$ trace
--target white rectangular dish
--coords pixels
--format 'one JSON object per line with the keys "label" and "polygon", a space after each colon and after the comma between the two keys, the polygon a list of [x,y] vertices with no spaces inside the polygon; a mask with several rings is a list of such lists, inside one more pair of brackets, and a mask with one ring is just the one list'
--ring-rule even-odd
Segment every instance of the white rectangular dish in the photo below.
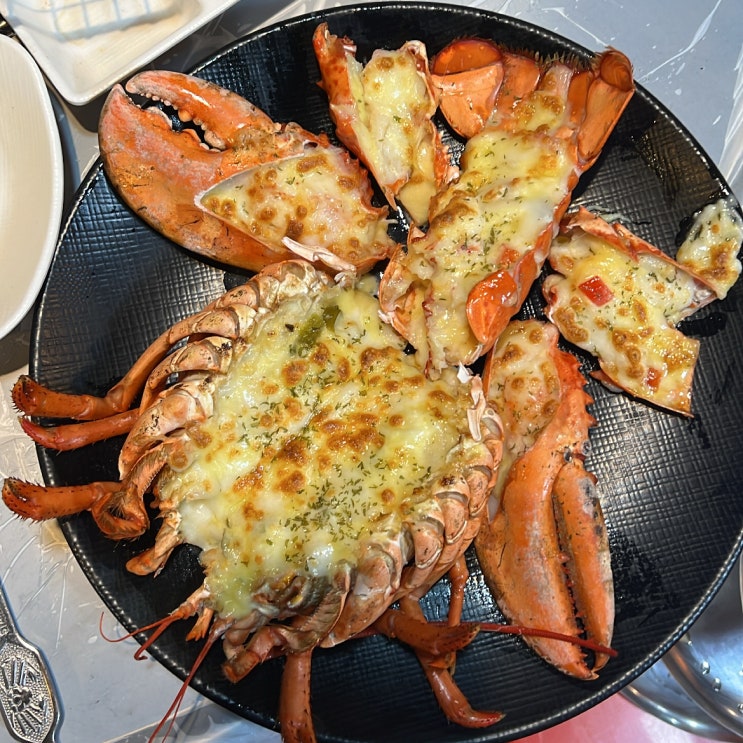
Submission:
{"label": "white rectangular dish", "polygon": [[0,12],[4,16],[62,98],[72,105],[83,105],[107,90],[111,85],[152,60],[233,5],[237,0],[0,0]]}

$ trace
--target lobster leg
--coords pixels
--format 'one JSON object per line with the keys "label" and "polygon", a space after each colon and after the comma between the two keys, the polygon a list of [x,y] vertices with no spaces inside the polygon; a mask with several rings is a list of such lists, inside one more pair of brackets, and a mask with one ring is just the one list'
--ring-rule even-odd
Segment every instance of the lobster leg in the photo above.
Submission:
{"label": "lobster leg", "polygon": [[[15,384],[12,391],[12,399],[17,408],[27,415],[54,418],[69,418],[86,421],[103,419],[129,410],[134,400],[143,387],[152,369],[168,352],[174,343],[188,334],[188,328],[179,322],[176,326],[162,334],[139,358],[123,378],[108,391],[105,396],[99,397],[86,394],[73,394],[56,392],[45,387],[26,375],[22,375]],[[180,332],[172,332],[178,327]]]}
{"label": "lobster leg", "polygon": [[76,486],[45,487],[22,481],[16,478],[9,477],[4,480],[2,492],[3,501],[14,512],[22,517],[39,521],[67,516],[93,508],[95,504],[108,500],[110,496],[121,488],[120,482],[97,482]]}
{"label": "lobster leg", "polygon": [[78,420],[98,420],[127,410],[139,390],[132,384],[133,392],[129,391],[119,383],[112,388],[104,398],[83,394],[79,395],[57,392],[45,387],[27,375],[21,375],[12,389],[12,399],[15,406],[22,412],[27,415],[57,418],[72,418]]}
{"label": "lobster leg", "polygon": [[86,485],[74,486],[45,487],[7,477],[3,483],[2,498],[6,505],[21,517],[36,520],[45,520],[69,516],[86,510],[90,511],[102,532],[113,539],[133,538],[144,533],[150,523],[141,501],[141,497],[126,489],[119,482],[97,482]]}
{"label": "lobster leg", "polygon": [[[471,641],[480,629],[476,625],[463,631],[456,644],[447,643],[442,654],[419,648],[414,649],[428,681],[443,712],[450,721],[468,728],[479,728],[488,727],[500,721],[505,715],[499,711],[480,711],[473,708],[455,682],[453,676],[453,669],[455,661],[455,650],[465,646],[461,644],[469,632]],[[417,600],[406,597],[400,601],[400,613],[407,616],[407,620],[400,619],[397,623],[396,636],[405,643],[409,639],[414,645],[421,645],[415,636],[427,623],[421,607]],[[457,635],[464,629],[464,624],[456,628],[438,628],[445,636],[454,630],[458,630]]]}
{"label": "lobster leg", "polygon": [[102,419],[72,424],[47,427],[38,425],[27,418],[21,418],[20,424],[25,433],[36,443],[46,448],[58,451],[66,451],[80,448],[96,442],[129,432],[139,416],[139,409],[132,409]]}
{"label": "lobster leg", "polygon": [[13,478],[5,478],[2,493],[3,502],[14,512],[24,518],[43,520],[72,515],[88,509],[102,532],[111,539],[126,539],[141,536],[149,526],[149,519],[143,501],[144,494],[164,464],[164,453],[162,445],[144,454],[122,482],[96,482],[85,485],[49,487],[40,486]]}
{"label": "lobster leg", "polygon": [[297,653],[290,653],[286,656],[286,660],[282,676],[279,710],[279,716],[282,740],[286,743],[315,743],[316,739],[311,711],[310,696],[311,665],[312,649]]}
{"label": "lobster leg", "polygon": [[452,566],[448,573],[450,581],[450,599],[448,615],[448,622],[450,626],[455,626],[460,623],[464,602],[464,595],[466,582],[469,576],[464,555],[461,555]]}
{"label": "lobster leg", "polygon": [[138,575],[157,574],[162,568],[175,547],[183,541],[178,529],[180,519],[173,510],[165,514],[154,545],[150,548],[130,559],[126,565],[128,571]]}
{"label": "lobster leg", "polygon": [[410,610],[390,608],[373,624],[374,629],[390,638],[398,639],[411,647],[417,652],[424,652],[433,657],[445,656],[467,646],[479,632],[479,627],[475,624],[444,626],[428,623],[423,616],[413,617]]}
{"label": "lobster leg", "polygon": [[440,706],[449,720],[464,727],[475,728],[489,727],[499,722],[505,715],[500,711],[488,712],[478,711],[473,709],[464,695],[454,681],[450,672],[446,669],[438,668],[427,662],[425,656],[419,656],[428,681]]}
{"label": "lobster leg", "polygon": [[[246,332],[246,327],[255,323],[255,312],[248,306],[240,306],[239,301],[247,305],[254,296],[251,292],[245,292],[239,287],[227,297],[236,301],[235,306],[222,306],[219,300],[205,310],[183,319],[161,334],[140,356],[125,375],[102,398],[85,394],[78,395],[53,391],[45,387],[26,375],[22,375],[15,384],[12,391],[12,399],[17,408],[27,415],[54,418],[70,418],[87,421],[103,419],[129,410],[135,398],[145,386],[151,374],[179,341],[195,334],[217,334],[223,338],[234,339]],[[222,366],[214,361],[205,368],[217,372]],[[158,370],[157,383],[162,382],[166,378]],[[179,353],[176,358],[191,361],[189,357]],[[149,389],[148,393],[151,398],[153,390]]]}

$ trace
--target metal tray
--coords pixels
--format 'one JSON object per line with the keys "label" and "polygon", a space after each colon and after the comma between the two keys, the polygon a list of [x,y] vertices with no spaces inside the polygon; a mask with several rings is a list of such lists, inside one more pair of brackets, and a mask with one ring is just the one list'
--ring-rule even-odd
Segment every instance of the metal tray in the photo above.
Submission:
{"label": "metal tray", "polygon": [[741,603],[740,571],[741,561],[729,575],[718,594],[698,620],[663,659],[670,673],[690,698],[714,720],[737,735],[739,739],[743,738],[743,610]]}

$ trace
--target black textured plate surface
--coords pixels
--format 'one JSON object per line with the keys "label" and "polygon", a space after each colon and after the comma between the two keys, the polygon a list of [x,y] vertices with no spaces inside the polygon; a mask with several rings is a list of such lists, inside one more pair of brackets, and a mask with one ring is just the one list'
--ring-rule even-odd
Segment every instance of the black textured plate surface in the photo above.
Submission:
{"label": "black textured plate surface", "polygon": [[[492,741],[513,739],[555,724],[601,701],[644,671],[682,635],[720,585],[740,549],[743,523],[743,437],[743,322],[740,284],[723,303],[715,303],[686,324],[686,331],[703,339],[691,421],[589,384],[597,420],[588,465],[599,477],[613,554],[617,603],[615,646],[619,653],[595,682],[576,682],[551,669],[511,636],[481,635],[458,659],[456,678],[475,707],[505,710],[505,721],[487,730],[469,730],[446,723],[412,654],[402,646],[379,637],[354,642],[314,656],[313,707],[318,735],[327,741]],[[30,370],[40,381],[60,390],[101,394],[117,380],[157,333],[242,279],[198,259],[155,234],[119,202],[98,165],[87,178],[65,228],[38,311]],[[279,121],[295,120],[310,130],[333,132],[311,45],[312,31],[324,19],[333,33],[348,35],[358,42],[360,59],[377,47],[396,48],[408,39],[423,39],[431,55],[455,37],[470,34],[489,36],[513,47],[586,56],[586,50],[535,27],[485,12],[458,7],[397,3],[326,11],[290,21],[251,36],[208,62],[196,72],[244,95]],[[585,205],[621,214],[629,228],[670,252],[691,215],[703,205],[729,193],[718,172],[680,124],[647,93],[639,89],[595,167],[582,179],[574,199]],[[193,549],[178,550],[158,578],[128,575],[124,562],[151,542],[152,534],[132,543],[114,544],[100,536],[87,514],[63,521],[65,535],[93,585],[127,628],[141,627],[170,612],[202,581]],[[194,687],[238,713],[265,725],[274,726],[282,661],[268,662],[234,687],[221,677],[219,648],[213,651],[195,678]],[[115,478],[118,440],[63,454],[41,453],[43,473],[52,485]],[[183,677],[198,653],[198,643],[184,641],[190,622],[170,628],[152,649],[158,660]],[[467,618],[499,618],[473,559],[466,609]],[[432,617],[445,613],[448,591],[445,582],[432,589],[425,604]],[[535,291],[526,312],[539,312],[540,303]]]}

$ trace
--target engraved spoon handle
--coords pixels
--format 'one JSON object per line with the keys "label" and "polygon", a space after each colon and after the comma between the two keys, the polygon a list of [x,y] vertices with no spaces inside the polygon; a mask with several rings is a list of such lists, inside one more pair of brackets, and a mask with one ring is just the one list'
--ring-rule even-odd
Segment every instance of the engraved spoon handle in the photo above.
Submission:
{"label": "engraved spoon handle", "polygon": [[38,649],[22,637],[16,625],[0,581],[0,707],[6,727],[15,740],[25,743],[54,743],[56,730],[60,721],[60,708],[51,675],[44,658]]}

